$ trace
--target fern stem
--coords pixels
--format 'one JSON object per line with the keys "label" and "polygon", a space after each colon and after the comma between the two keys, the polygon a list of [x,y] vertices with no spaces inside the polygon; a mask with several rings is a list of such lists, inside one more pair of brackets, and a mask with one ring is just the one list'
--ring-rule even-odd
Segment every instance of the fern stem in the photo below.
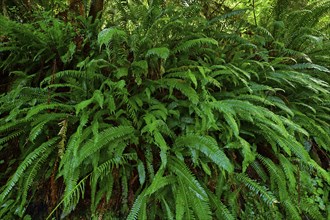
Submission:
{"label": "fern stem", "polygon": [[255,26],[259,26],[257,24],[256,14],[255,9],[255,0],[252,0],[253,14]]}

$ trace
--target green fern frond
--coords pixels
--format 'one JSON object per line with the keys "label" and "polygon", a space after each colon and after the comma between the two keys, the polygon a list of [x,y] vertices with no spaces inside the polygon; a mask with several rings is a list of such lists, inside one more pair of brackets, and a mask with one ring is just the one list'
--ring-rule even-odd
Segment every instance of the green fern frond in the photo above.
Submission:
{"label": "green fern frond", "polygon": [[330,73],[330,70],[326,68],[326,67],[311,63],[301,63],[293,65],[290,67],[293,69],[303,70],[306,69],[314,69],[322,72],[329,73]]}
{"label": "green fern frond", "polygon": [[138,195],[131,209],[129,214],[126,219],[127,220],[136,220],[138,217],[139,212],[141,209],[141,205],[142,207],[145,202],[146,204],[146,197],[143,192],[141,193],[139,194],[141,195]]}
{"label": "green fern frond", "polygon": [[82,178],[77,184],[76,184],[74,180],[76,178],[74,178],[71,180],[72,182],[71,186],[67,186],[65,190],[64,195],[62,199],[57,205],[50,213],[47,217],[46,220],[50,219],[55,211],[64,203],[64,213],[65,215],[69,213],[71,210],[75,208],[75,207],[78,203],[80,199],[84,197],[85,189],[85,184],[86,180],[90,177],[91,173]]}
{"label": "green fern frond", "polygon": [[68,171],[69,173],[70,169],[62,169],[65,165],[70,164],[69,168],[74,166],[74,162],[73,158],[77,157],[78,151],[78,149],[82,142],[89,138],[90,133],[92,132],[90,127],[89,127],[85,129],[82,128],[86,126],[87,122],[88,124],[89,114],[85,112],[81,115],[80,119],[80,123],[75,133],[73,133],[67,142],[66,151],[65,151],[60,163],[59,168],[59,175],[69,176],[68,175]]}
{"label": "green fern frond", "polygon": [[179,45],[175,48],[173,49],[172,53],[177,53],[181,52],[186,51],[191,48],[196,47],[196,46],[199,47],[203,45],[211,45],[218,46],[218,42],[215,39],[211,38],[200,38],[198,39],[188,40]]}
{"label": "green fern frond", "polygon": [[176,182],[176,179],[172,176],[163,176],[164,170],[161,168],[156,174],[149,187],[147,189],[146,187],[145,195],[147,196],[151,195],[160,189],[168,185],[172,184]]}
{"label": "green fern frond", "polygon": [[122,141],[129,138],[133,134],[134,130],[134,128],[129,126],[120,126],[116,127],[113,127],[106,129],[99,134],[100,138],[99,138],[98,142],[94,143],[94,139],[89,140],[82,146],[76,159],[76,167],[80,165],[83,161],[85,159],[92,154],[101,149],[101,148],[115,140],[118,141],[119,139]]}
{"label": "green fern frond", "polygon": [[178,178],[179,183],[179,187],[176,190],[176,219],[180,220],[183,219],[195,219],[192,211],[190,207],[191,206],[190,195],[189,197],[189,192],[187,192],[186,187],[184,184],[182,179],[180,178]]}
{"label": "green fern frond", "polygon": [[201,136],[194,134],[186,134],[188,135],[181,136],[175,139],[174,147],[180,148],[186,146],[193,148],[202,152],[221,168],[225,169],[229,172],[233,172],[234,167],[233,166],[224,152],[220,149],[218,144],[215,139],[209,136]]}
{"label": "green fern frond", "polygon": [[100,80],[105,80],[106,78],[104,75],[93,72],[94,73],[90,73],[86,71],[74,70],[66,70],[55,73],[54,75],[49,76],[45,78],[40,82],[40,86],[42,86],[45,84],[51,84],[50,82],[54,79],[59,80],[65,77],[71,77],[75,79],[82,80],[90,80],[92,81],[97,79]]}
{"label": "green fern frond", "polygon": [[220,16],[218,16],[212,19],[208,22],[209,24],[210,25],[211,25],[219,21],[228,19],[229,18],[234,17],[238,15],[244,14],[248,9],[237,9],[239,10],[234,10],[230,12]]}
{"label": "green fern frond", "polygon": [[230,220],[234,220],[234,218],[230,212],[227,208],[221,201],[221,200],[216,197],[211,191],[207,189],[206,191],[210,200],[211,204],[216,208],[215,213],[218,219]]}
{"label": "green fern frond", "polygon": [[46,86],[45,85],[45,89],[53,89],[53,90],[61,88],[70,88],[72,92],[74,90],[81,92],[85,92],[84,89],[77,85],[66,83],[52,83],[54,84],[50,84]]}
{"label": "green fern frond", "polygon": [[308,162],[310,159],[310,157],[308,153],[301,143],[298,142],[295,138],[291,136],[290,138],[286,138],[278,137],[277,142],[283,149],[289,148],[292,152],[300,158],[303,160],[301,161]]}
{"label": "green fern frond", "polygon": [[191,194],[190,193],[189,198],[190,205],[195,214],[195,216],[199,219],[207,220],[211,220],[212,218],[212,213],[210,207],[209,201],[204,201],[199,198],[200,197],[195,196],[191,196]]}
{"label": "green fern frond", "polygon": [[236,174],[235,177],[237,180],[246,186],[252,191],[258,195],[267,205],[272,206],[279,202],[278,201],[273,195],[272,193],[268,191],[266,187],[260,185],[255,181],[251,179],[244,174]]}
{"label": "green fern frond", "polygon": [[14,131],[12,133],[8,134],[4,137],[0,139],[0,145],[4,145],[3,144],[8,142],[9,141],[18,137],[24,133],[25,132],[22,128],[22,130]]}
{"label": "green fern frond", "polygon": [[181,80],[177,79],[166,79],[164,78],[157,81],[157,82],[160,88],[161,87],[170,89],[170,91],[174,89],[174,88],[178,90],[184,94],[193,104],[197,104],[199,100],[199,97],[195,90],[187,83]]}
{"label": "green fern frond", "polygon": [[207,195],[205,191],[200,184],[196,179],[191,173],[185,163],[176,158],[172,157],[169,157],[168,160],[168,166],[170,170],[170,171],[174,173],[183,180],[186,188],[187,184],[191,189],[193,193],[201,199],[205,201],[207,201]]}
{"label": "green fern frond", "polygon": [[36,116],[36,118],[33,117],[34,121],[31,124],[33,127],[30,132],[29,136],[29,140],[32,142],[34,142],[44,129],[44,126],[48,123],[52,121],[59,120],[67,117],[67,114],[57,113],[53,113],[51,114],[45,114]]}
{"label": "green fern frond", "polygon": [[174,216],[172,211],[169,205],[163,197],[162,202],[165,206],[166,211],[167,219],[172,220],[174,220]]}
{"label": "green fern frond", "polygon": [[261,165],[257,160],[256,160],[252,162],[251,165],[261,179],[262,179],[265,183],[268,178],[268,175],[266,173],[264,169]]}
{"label": "green fern frond", "polygon": [[323,177],[327,182],[328,183],[330,183],[330,176],[329,172],[328,172],[319,165],[313,160],[310,160],[308,163],[308,165],[317,171],[319,175]]}
{"label": "green fern frond", "polygon": [[100,47],[103,45],[108,45],[113,38],[115,37],[119,37],[125,39],[126,39],[126,35],[125,31],[117,29],[118,28],[107,28],[103,30],[98,34],[98,38],[97,40]]}
{"label": "green fern frond", "polygon": [[288,198],[288,194],[286,184],[285,177],[281,170],[279,169],[278,168],[271,160],[260,155],[257,155],[257,157],[262,163],[266,168],[270,174],[271,178],[273,178],[278,189],[279,196],[281,200],[284,200]]}
{"label": "green fern frond", "polygon": [[40,169],[42,165],[46,162],[46,160],[52,151],[52,150],[53,149],[49,148],[39,156],[38,160],[35,161],[27,171],[25,171],[24,185],[23,186],[21,199],[20,208],[21,212],[25,211],[24,210],[24,208],[23,208],[26,204],[28,193],[29,190],[32,185],[33,181],[35,181],[35,178],[38,172],[40,172]]}
{"label": "green fern frond", "polygon": [[16,128],[21,128],[25,126],[23,125],[30,122],[34,119],[30,118],[28,119],[24,118],[23,119],[19,119],[14,121],[5,123],[1,125],[0,126],[0,133],[4,133],[10,131],[18,129]]}
{"label": "green fern frond", "polygon": [[237,122],[234,117],[236,114],[236,113],[231,107],[220,101],[215,101],[211,103],[210,103],[213,109],[215,109],[221,112],[223,115],[227,123],[230,127],[235,135],[236,136],[240,135],[239,134],[239,127]]}
{"label": "green fern frond", "polygon": [[301,220],[301,218],[298,210],[297,209],[296,205],[289,199],[286,200],[281,203],[284,205],[284,206],[290,217],[290,219],[297,220]]}
{"label": "green fern frond", "polygon": [[280,164],[283,170],[285,175],[288,180],[290,188],[288,189],[291,190],[295,189],[296,185],[296,178],[294,174],[295,173],[295,169],[293,163],[288,160],[283,154],[279,154],[279,158]]}
{"label": "green fern frond", "polygon": [[158,48],[153,48],[148,50],[146,54],[146,57],[151,57],[149,56],[155,55],[162,59],[166,60],[169,57],[170,51],[167,47],[160,47]]}
{"label": "green fern frond", "polygon": [[316,220],[320,219],[324,219],[324,217],[320,211],[318,206],[314,203],[311,202],[307,199],[302,199],[302,201],[300,203],[300,208],[302,212],[308,214],[311,218]]}
{"label": "green fern frond", "polygon": [[73,111],[73,107],[69,105],[65,104],[57,103],[53,103],[51,104],[40,104],[36,106],[32,107],[31,107],[26,116],[27,120],[28,119],[37,114],[45,110],[54,109],[67,110],[65,111],[71,112]]}
{"label": "green fern frond", "polygon": [[6,184],[3,190],[0,195],[0,200],[2,204],[5,200],[6,196],[11,192],[13,188],[20,179],[25,171],[34,163],[36,159],[37,159],[43,154],[59,140],[59,138],[55,137],[42,144],[32,152],[28,155],[26,157],[22,163],[21,161],[21,163],[14,174]]}
{"label": "green fern frond", "polygon": [[125,153],[125,154],[118,156],[115,157],[106,161],[97,167],[94,174],[97,178],[99,176],[104,176],[108,174],[114,168],[112,167],[117,167],[126,163],[127,163],[128,160],[137,160],[137,154],[135,153]]}

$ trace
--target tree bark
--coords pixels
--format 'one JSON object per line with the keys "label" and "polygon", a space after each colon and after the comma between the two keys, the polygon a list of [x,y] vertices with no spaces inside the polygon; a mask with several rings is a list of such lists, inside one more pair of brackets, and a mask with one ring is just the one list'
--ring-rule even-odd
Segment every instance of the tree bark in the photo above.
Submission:
{"label": "tree bark", "polygon": [[85,15],[85,9],[84,4],[82,0],[69,0],[69,10],[75,14],[83,16]]}
{"label": "tree bark", "polygon": [[91,3],[90,11],[89,12],[89,16],[92,16],[92,21],[94,22],[97,17],[97,16],[101,16],[101,14],[103,10],[104,4],[104,0],[92,0]]}

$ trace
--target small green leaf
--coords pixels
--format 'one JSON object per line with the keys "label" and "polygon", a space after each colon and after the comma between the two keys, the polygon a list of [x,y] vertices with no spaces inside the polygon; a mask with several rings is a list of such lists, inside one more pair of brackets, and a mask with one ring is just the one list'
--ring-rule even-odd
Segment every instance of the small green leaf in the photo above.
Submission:
{"label": "small green leaf", "polygon": [[123,31],[116,28],[107,28],[103,30],[98,34],[98,43],[100,46],[101,47],[103,45],[108,45],[109,43],[114,37],[118,36],[122,37],[126,37],[126,33]]}
{"label": "small green leaf", "polygon": [[80,111],[87,107],[89,105],[93,102],[93,99],[87,99],[89,100],[85,100],[81,102],[75,106],[76,110],[76,115],[78,115]]}
{"label": "small green leaf", "polygon": [[149,56],[155,55],[159,57],[159,58],[166,59],[169,57],[170,52],[168,48],[164,47],[161,47],[157,48],[153,48],[149,50],[148,51],[146,55],[146,57],[151,57]]}
{"label": "small green leaf", "polygon": [[104,97],[101,91],[99,90],[95,90],[93,95],[93,99],[96,100],[100,107],[103,108]]}
{"label": "small green leaf", "polygon": [[115,74],[116,78],[118,79],[122,77],[124,77],[128,75],[128,68],[124,67],[122,68],[118,68]]}
{"label": "small green leaf", "polygon": [[139,181],[142,186],[145,181],[145,175],[146,177],[145,172],[145,168],[143,163],[140,159],[138,162],[138,168],[137,166],[139,175]]}
{"label": "small green leaf", "polygon": [[193,83],[195,87],[196,90],[198,83],[197,85],[197,80],[194,74],[189,70],[188,71],[188,75],[191,80]]}

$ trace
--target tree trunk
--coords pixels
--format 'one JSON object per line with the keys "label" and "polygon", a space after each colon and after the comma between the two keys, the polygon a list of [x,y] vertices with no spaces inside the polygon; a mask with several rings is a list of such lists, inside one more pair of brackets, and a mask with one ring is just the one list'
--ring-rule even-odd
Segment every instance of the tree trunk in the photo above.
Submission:
{"label": "tree trunk", "polygon": [[104,4],[104,0],[92,0],[91,3],[90,11],[89,12],[89,16],[92,16],[92,20],[95,21],[95,19],[98,17],[96,16],[101,16],[101,15],[103,8]]}
{"label": "tree trunk", "polygon": [[82,0],[69,0],[69,8],[70,12],[74,12],[72,13],[83,16],[85,15],[85,9],[84,4]]}

